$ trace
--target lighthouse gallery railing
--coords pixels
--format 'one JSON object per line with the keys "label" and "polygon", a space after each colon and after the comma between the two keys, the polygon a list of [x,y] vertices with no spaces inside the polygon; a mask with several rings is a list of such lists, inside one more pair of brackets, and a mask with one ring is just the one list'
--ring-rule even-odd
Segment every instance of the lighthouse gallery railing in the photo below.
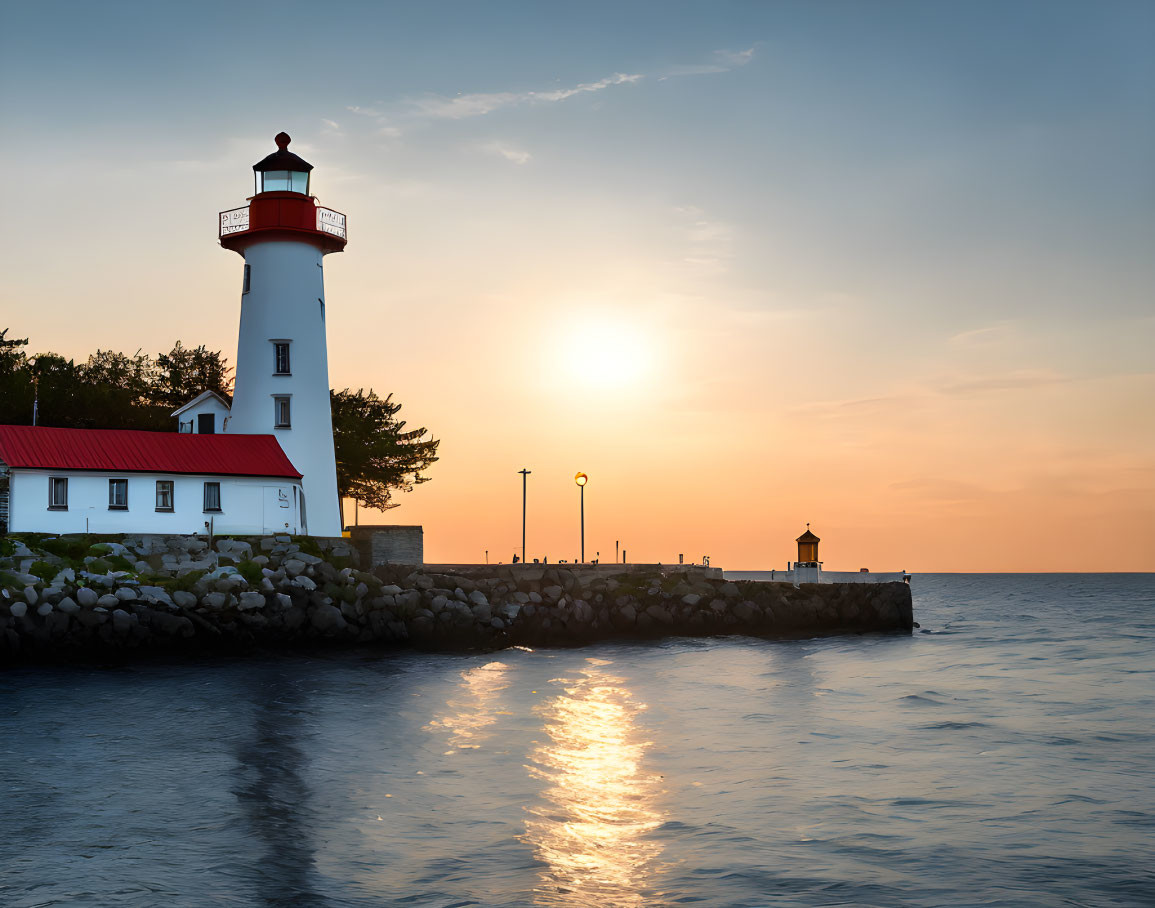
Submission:
{"label": "lighthouse gallery railing", "polygon": [[[316,212],[316,230],[346,239],[346,216],[342,213],[317,205]],[[249,230],[250,226],[249,206],[243,207],[220,212],[219,237]]]}

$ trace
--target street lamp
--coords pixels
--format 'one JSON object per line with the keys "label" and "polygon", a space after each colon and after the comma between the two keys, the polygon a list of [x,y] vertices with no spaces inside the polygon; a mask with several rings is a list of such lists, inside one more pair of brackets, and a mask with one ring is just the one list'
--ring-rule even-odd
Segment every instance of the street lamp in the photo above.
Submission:
{"label": "street lamp", "polygon": [[588,476],[583,472],[578,472],[575,476],[575,482],[581,490],[581,562],[585,563],[584,552],[584,488],[588,481]]}
{"label": "street lamp", "polygon": [[523,517],[522,540],[522,554],[521,558],[523,565],[526,560],[526,489],[527,477],[532,472],[524,468],[519,472],[523,477]]}

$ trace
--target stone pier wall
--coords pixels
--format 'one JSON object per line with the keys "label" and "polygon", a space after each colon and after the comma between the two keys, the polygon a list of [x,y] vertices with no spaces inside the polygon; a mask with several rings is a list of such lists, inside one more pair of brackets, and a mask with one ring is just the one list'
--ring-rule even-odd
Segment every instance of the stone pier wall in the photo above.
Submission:
{"label": "stone pier wall", "polygon": [[170,652],[192,653],[328,645],[393,645],[456,650],[491,650],[513,645],[573,645],[611,638],[747,634],[772,637],[911,630],[913,620],[910,586],[902,583],[867,585],[726,582],[689,567],[641,568],[617,573],[539,565],[459,567],[457,574],[438,573],[410,565],[383,565],[370,572],[360,571],[358,551],[345,540],[276,537],[225,539],[151,536],[97,539],[76,537],[0,539],[0,664],[134,656]]}

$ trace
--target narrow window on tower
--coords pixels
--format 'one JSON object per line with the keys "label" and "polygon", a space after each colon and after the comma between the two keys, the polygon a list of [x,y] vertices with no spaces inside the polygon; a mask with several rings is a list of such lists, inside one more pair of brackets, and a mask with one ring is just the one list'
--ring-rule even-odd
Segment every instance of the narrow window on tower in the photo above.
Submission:
{"label": "narrow window on tower", "polygon": [[204,512],[217,512],[221,511],[220,482],[204,482]]}
{"label": "narrow window on tower", "polygon": [[291,423],[290,396],[274,396],[275,418],[275,428],[291,428]]}
{"label": "narrow window on tower", "polygon": [[290,356],[290,346],[289,342],[274,342],[275,363],[274,374],[281,375],[291,375]]}
{"label": "narrow window on tower", "polygon": [[243,280],[243,288],[242,293],[246,294],[250,291],[251,285],[251,267],[248,263],[244,265]]}

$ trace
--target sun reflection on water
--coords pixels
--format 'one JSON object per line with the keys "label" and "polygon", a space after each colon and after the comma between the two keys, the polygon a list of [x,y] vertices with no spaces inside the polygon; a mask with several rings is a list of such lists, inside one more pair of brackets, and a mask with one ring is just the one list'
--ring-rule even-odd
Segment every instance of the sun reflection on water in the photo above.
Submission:
{"label": "sun reflection on water", "polygon": [[496,700],[501,691],[508,687],[509,682],[506,676],[509,666],[501,662],[493,662],[460,673],[462,681],[458,695],[448,700],[446,705],[452,711],[442,718],[432,720],[426,727],[427,730],[443,729],[449,732],[448,742],[451,748],[446,754],[452,754],[460,750],[477,749],[481,746],[481,741],[488,736],[490,727],[497,721]]}
{"label": "sun reflection on water", "polygon": [[660,776],[643,768],[645,753],[651,743],[640,738],[635,720],[646,705],[635,702],[622,679],[607,671],[608,661],[589,659],[577,678],[554,679],[565,691],[538,706],[548,740],[532,751],[530,773],[547,784],[542,794],[545,804],[529,808],[525,839],[535,848],[536,856],[547,865],[535,894],[536,904],[550,906],[601,906],[605,908],[631,908],[655,903],[654,883],[661,847],[647,835],[663,822],[656,804]]}

